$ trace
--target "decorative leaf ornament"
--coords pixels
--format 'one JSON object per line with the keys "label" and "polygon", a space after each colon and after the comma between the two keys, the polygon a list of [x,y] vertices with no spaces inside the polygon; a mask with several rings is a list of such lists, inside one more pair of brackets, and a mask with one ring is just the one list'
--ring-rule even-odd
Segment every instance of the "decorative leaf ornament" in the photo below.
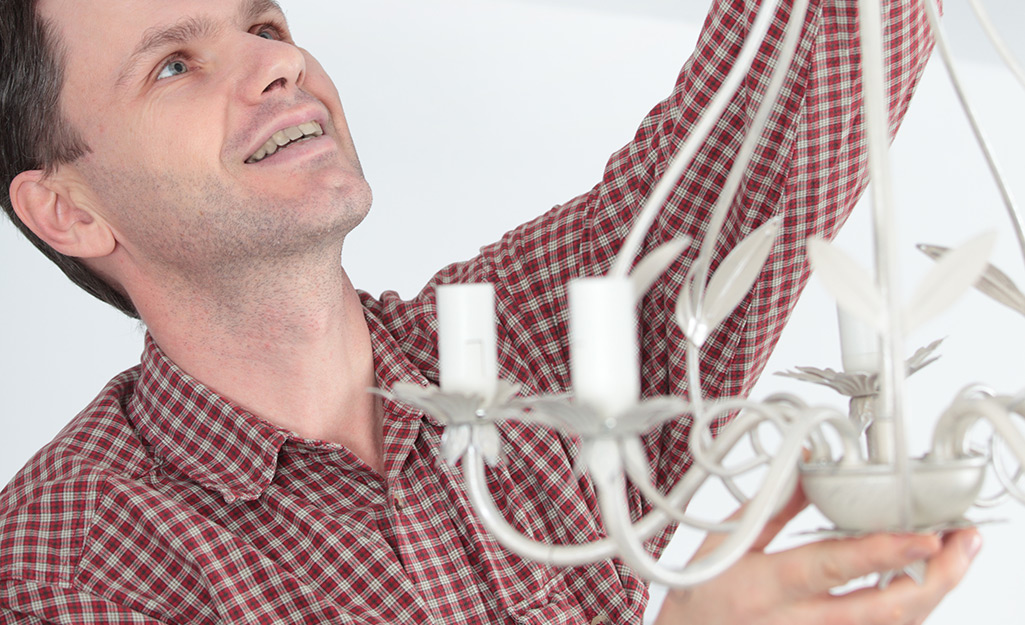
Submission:
{"label": "decorative leaf ornament", "polygon": [[913,330],[946,309],[976,282],[985,270],[996,240],[995,233],[989,232],[978,236],[943,256],[932,268],[919,285],[905,309],[905,325],[908,331]]}
{"label": "decorative leaf ornament", "polygon": [[[1005,273],[991,264],[988,264],[974,286],[981,292],[998,302],[1020,313],[1025,315],[1025,296]],[[916,247],[937,262],[950,252],[949,248],[934,245],[920,244]]]}
{"label": "decorative leaf ornament", "polygon": [[[826,386],[848,397],[873,396],[879,392],[878,375],[874,373],[836,371],[830,368],[823,369],[814,367],[800,366],[794,371],[777,371],[775,375]],[[944,339],[939,339],[924,347],[918,349],[905,363],[906,375],[910,376],[936,361],[940,356],[933,355]]]}
{"label": "decorative leaf ornament", "polygon": [[753,286],[771,251],[779,230],[781,220],[777,217],[770,220],[755,230],[738,244],[723,261],[709,281],[705,294],[705,320],[710,329],[714,329],[737,307]]}
{"label": "decorative leaf ornament", "polygon": [[841,308],[876,330],[883,331],[885,302],[869,273],[847,254],[835,246],[820,238],[810,238],[807,244],[808,257],[813,270],[836,300]]}
{"label": "decorative leaf ornament", "polygon": [[697,308],[700,296],[696,293],[696,284],[693,275],[689,275],[685,281],[678,296],[675,311],[675,316],[678,324],[689,341],[698,348],[702,346],[710,333],[710,331]]}
{"label": "decorative leaf ornament", "polygon": [[639,302],[657,279],[669,266],[691,243],[690,237],[680,237],[663,244],[645,256],[634,268],[630,275],[630,279],[634,286],[635,299]]}
{"label": "decorative leaf ornament", "polygon": [[[938,255],[939,261],[918,285],[911,299],[903,308],[905,330],[912,331],[945,310],[984,275],[995,241],[994,233],[986,233],[976,237],[954,250]],[[843,251],[821,239],[813,238],[808,241],[808,254],[812,267],[830,293],[835,297],[842,308],[879,331],[885,331],[885,308],[884,299],[869,274]]]}
{"label": "decorative leaf ornament", "polygon": [[478,396],[455,393],[446,393],[434,386],[423,387],[408,383],[395,383],[389,391],[374,389],[370,391],[383,397],[409,405],[431,414],[445,425],[440,447],[441,458],[451,466],[455,466],[471,447],[478,449],[488,465],[493,466],[501,462],[501,438],[493,418],[487,413],[499,406],[507,405],[519,391],[519,386],[499,380],[493,396],[485,399]]}
{"label": "decorative leaf ornament", "polygon": [[733,312],[751,289],[770,254],[780,227],[780,218],[773,218],[755,230],[737,244],[720,264],[701,295],[701,271],[692,270],[678,296],[676,308],[676,319],[688,340],[697,347],[701,347],[715,328]]}

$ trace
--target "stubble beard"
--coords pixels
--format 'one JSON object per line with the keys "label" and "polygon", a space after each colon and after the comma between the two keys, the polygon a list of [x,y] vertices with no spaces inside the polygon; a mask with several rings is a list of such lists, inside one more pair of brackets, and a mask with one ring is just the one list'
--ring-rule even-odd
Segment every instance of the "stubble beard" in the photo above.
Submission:
{"label": "stubble beard", "polygon": [[[144,175],[120,172],[115,177],[102,172],[97,178],[120,214],[127,217],[126,230],[154,273],[159,273],[165,287],[180,291],[181,298],[199,295],[224,302],[257,297],[286,297],[289,290],[299,293],[304,288],[334,290],[341,273],[341,249],[347,235],[366,217],[373,195],[361,174],[348,175],[343,182],[312,190],[309,194],[271,198],[243,195],[217,179],[191,180],[175,175]],[[136,196],[131,190],[150,190]]]}

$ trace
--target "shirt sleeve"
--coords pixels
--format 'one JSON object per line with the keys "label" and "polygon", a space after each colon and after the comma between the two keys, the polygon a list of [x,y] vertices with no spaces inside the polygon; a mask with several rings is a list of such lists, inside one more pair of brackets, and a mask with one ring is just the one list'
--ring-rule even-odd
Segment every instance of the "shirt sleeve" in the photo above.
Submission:
{"label": "shirt sleeve", "polygon": [[46,584],[13,579],[8,579],[0,582],[0,622],[13,625],[79,625],[83,623],[101,623],[113,625],[165,625],[164,621],[157,620],[103,598],[55,584]]}
{"label": "shirt sleeve", "polygon": [[[781,233],[773,250],[749,295],[709,338],[700,354],[704,397],[745,396],[757,380],[809,275],[804,243],[811,235],[831,239],[848,216],[867,183],[856,0],[812,0],[792,67],[719,238],[711,262],[712,271],[741,239],[772,217],[781,217]],[[444,268],[412,305],[433,319],[433,285],[454,282],[489,281],[496,286],[501,375],[522,385],[528,393],[562,392],[570,387],[565,285],[573,278],[607,273],[640,207],[702,114],[738,55],[760,3],[755,0],[715,0],[693,54],[680,73],[672,93],[647,114],[631,142],[610,157],[600,182],[591,190],[510,233],[472,260]],[[784,1],[746,79],[677,186],[648,234],[641,256],[663,242],[685,234],[699,240],[769,81],[792,5]],[[641,390],[645,396],[687,393],[684,338],[672,316],[677,296],[697,249],[687,252],[653,287],[640,307]],[[927,18],[918,0],[890,0],[882,8],[892,134],[903,117],[932,47]],[[645,437],[655,480],[663,488],[676,482],[689,465],[686,443],[691,423],[684,418]],[[410,315],[398,312],[395,294],[384,294],[381,301],[398,336],[414,336]],[[437,374],[433,341],[403,344],[429,377]],[[633,492],[636,516],[648,510],[640,496]]]}

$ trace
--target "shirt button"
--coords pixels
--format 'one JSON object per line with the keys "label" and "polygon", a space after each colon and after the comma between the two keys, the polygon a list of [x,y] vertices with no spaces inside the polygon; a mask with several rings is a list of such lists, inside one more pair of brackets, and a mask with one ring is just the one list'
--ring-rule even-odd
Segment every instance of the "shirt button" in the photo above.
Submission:
{"label": "shirt button", "polygon": [[393,493],[393,503],[394,507],[397,512],[402,512],[404,507],[404,503],[401,497],[398,493]]}
{"label": "shirt button", "polygon": [[605,613],[600,613],[590,621],[590,625],[609,625],[611,622],[608,617]]}

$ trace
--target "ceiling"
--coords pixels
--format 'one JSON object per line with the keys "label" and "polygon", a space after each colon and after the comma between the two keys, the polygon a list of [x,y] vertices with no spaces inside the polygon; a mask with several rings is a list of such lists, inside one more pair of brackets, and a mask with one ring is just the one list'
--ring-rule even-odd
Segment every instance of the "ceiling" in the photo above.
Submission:
{"label": "ceiling", "polygon": [[[525,3],[542,4],[598,11],[631,14],[666,19],[684,20],[694,23],[701,23],[709,5],[709,0],[517,0]],[[946,0],[944,26],[956,57],[961,59],[982,62],[998,62],[998,58],[983,33],[967,0]],[[997,25],[1006,43],[1017,56],[1021,64],[1025,65],[1025,21],[1025,3],[1020,0],[984,0],[983,4],[991,19]]]}
{"label": "ceiling", "polygon": [[518,0],[524,3],[571,7],[597,11],[634,14],[660,18],[679,19],[700,23],[707,12],[709,4],[708,0]]}

